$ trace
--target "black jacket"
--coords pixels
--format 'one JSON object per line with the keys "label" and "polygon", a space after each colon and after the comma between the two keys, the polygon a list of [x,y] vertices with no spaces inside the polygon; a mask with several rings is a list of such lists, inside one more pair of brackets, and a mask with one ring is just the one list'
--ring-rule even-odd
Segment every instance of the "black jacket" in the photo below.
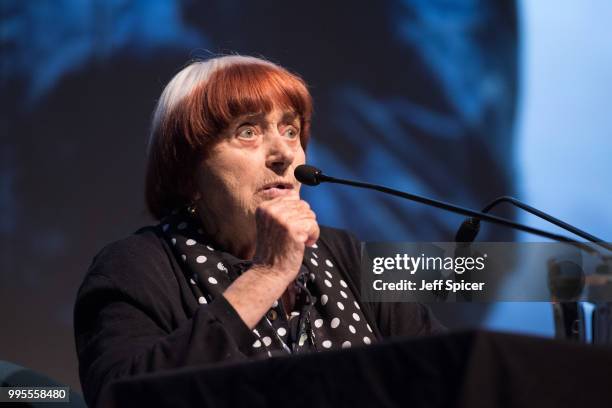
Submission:
{"label": "black jacket", "polygon": [[[74,314],[75,333],[81,383],[86,402],[93,407],[104,387],[113,380],[138,374],[193,365],[201,365],[248,359],[243,351],[252,345],[252,333],[229,303],[221,295],[208,304],[200,305],[191,290],[179,263],[163,237],[159,227],[145,227],[128,237],[105,247],[95,258],[78,293]],[[363,311],[378,339],[396,336],[414,336],[434,333],[444,330],[426,306],[416,303],[363,303]],[[360,294],[359,279],[360,242],[344,231],[321,226],[320,242],[327,244],[335,256],[335,263],[356,295]]]}

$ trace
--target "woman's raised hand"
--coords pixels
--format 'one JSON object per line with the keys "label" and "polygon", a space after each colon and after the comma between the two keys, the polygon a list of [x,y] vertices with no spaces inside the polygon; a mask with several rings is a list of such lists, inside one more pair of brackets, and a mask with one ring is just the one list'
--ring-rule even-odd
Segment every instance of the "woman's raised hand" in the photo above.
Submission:
{"label": "woman's raised hand", "polygon": [[320,230],[314,213],[307,202],[294,196],[283,196],[263,202],[256,211],[256,221],[257,237],[255,255],[253,260],[255,264],[269,269],[268,273],[276,274],[290,281],[296,277],[303,259],[305,247],[313,245],[318,239]]}

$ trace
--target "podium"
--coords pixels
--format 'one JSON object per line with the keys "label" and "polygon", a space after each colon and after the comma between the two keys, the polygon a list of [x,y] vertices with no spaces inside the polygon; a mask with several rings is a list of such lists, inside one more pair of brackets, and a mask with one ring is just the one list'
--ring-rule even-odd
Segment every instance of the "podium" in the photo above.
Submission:
{"label": "podium", "polygon": [[577,407],[612,406],[612,348],[515,335],[481,331],[469,331],[414,339],[396,339],[365,347],[267,359],[250,362],[186,368],[137,376],[117,381],[109,385],[102,394],[100,406],[123,407],[143,406],[162,407],[460,407]]}

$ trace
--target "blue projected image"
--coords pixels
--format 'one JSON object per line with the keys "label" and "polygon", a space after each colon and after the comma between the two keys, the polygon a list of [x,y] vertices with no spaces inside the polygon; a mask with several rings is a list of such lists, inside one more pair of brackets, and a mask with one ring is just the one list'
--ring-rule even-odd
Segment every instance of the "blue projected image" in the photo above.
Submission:
{"label": "blue projected image", "polygon": [[3,75],[9,80],[17,78],[27,81],[27,100],[32,104],[59,83],[64,75],[83,69],[89,64],[104,61],[123,51],[138,56],[152,56],[165,49],[189,49],[206,47],[210,44],[198,28],[185,26],[182,16],[182,2],[170,0],[140,1],[126,0],[98,1],[63,0],[34,2],[18,1],[6,2],[0,28],[3,43],[7,45],[3,60]]}
{"label": "blue projected image", "polygon": [[[612,14],[612,3],[596,1],[576,2],[538,1],[522,1],[520,5],[523,43],[521,59],[522,82],[518,121],[516,126],[517,148],[513,151],[520,173],[518,181],[519,193],[523,200],[605,240],[612,241],[612,219],[609,214],[612,192],[611,183],[607,180],[612,171],[612,118],[609,114],[609,85],[612,81],[612,48],[609,32],[609,19]],[[553,332],[551,308],[548,303],[526,304],[511,304],[501,303],[493,306],[484,324],[489,328],[516,331],[550,336]],[[540,228],[564,234],[567,233],[535,217],[521,213],[518,221]],[[524,241],[539,241],[537,237],[521,234],[518,239]]]}
{"label": "blue projected image", "polygon": [[[14,321],[35,321],[38,332],[16,322],[0,338],[0,345],[28,365],[39,360],[54,368],[60,356],[75,361],[72,315],[74,296],[92,258],[103,246],[155,221],[146,213],[143,195],[145,160],[151,114],[163,87],[190,58],[232,53],[265,57],[301,75],[311,88],[315,106],[307,161],[331,175],[380,184],[478,210],[498,196],[510,195],[596,235],[612,241],[612,220],[607,213],[612,196],[608,175],[612,173],[612,124],[608,90],[612,81],[612,48],[608,32],[612,3],[601,1],[456,0],[310,1],[302,9],[304,23],[295,24],[295,5],[286,2],[131,0],[4,1],[0,5],[2,125],[0,156],[0,300],[19,312]],[[363,241],[451,241],[464,217],[374,192],[335,185],[301,188],[321,224],[347,229]],[[491,304],[432,305],[435,315],[452,328],[479,327],[548,336],[554,335],[550,303],[499,303]],[[506,228],[486,225],[477,239],[484,241],[540,241],[537,237],[520,234]],[[552,225],[502,205],[494,213],[538,228],[559,232]],[[44,349],[26,350],[21,339],[55,333],[57,356]],[[78,371],[76,367],[66,367],[67,378]]]}

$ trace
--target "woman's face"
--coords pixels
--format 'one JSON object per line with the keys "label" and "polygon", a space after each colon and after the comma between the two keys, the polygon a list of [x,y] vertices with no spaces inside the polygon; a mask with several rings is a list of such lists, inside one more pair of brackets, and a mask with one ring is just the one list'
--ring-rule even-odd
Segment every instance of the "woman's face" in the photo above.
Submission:
{"label": "woman's face", "polygon": [[196,178],[199,195],[199,205],[202,216],[223,217],[222,222],[249,222],[254,224],[255,209],[264,201],[283,195],[299,196],[300,183],[294,177],[294,167],[305,163],[305,153],[300,142],[300,117],[292,111],[275,108],[270,112],[244,115],[235,119],[224,132],[222,138],[212,149],[200,167]]}

